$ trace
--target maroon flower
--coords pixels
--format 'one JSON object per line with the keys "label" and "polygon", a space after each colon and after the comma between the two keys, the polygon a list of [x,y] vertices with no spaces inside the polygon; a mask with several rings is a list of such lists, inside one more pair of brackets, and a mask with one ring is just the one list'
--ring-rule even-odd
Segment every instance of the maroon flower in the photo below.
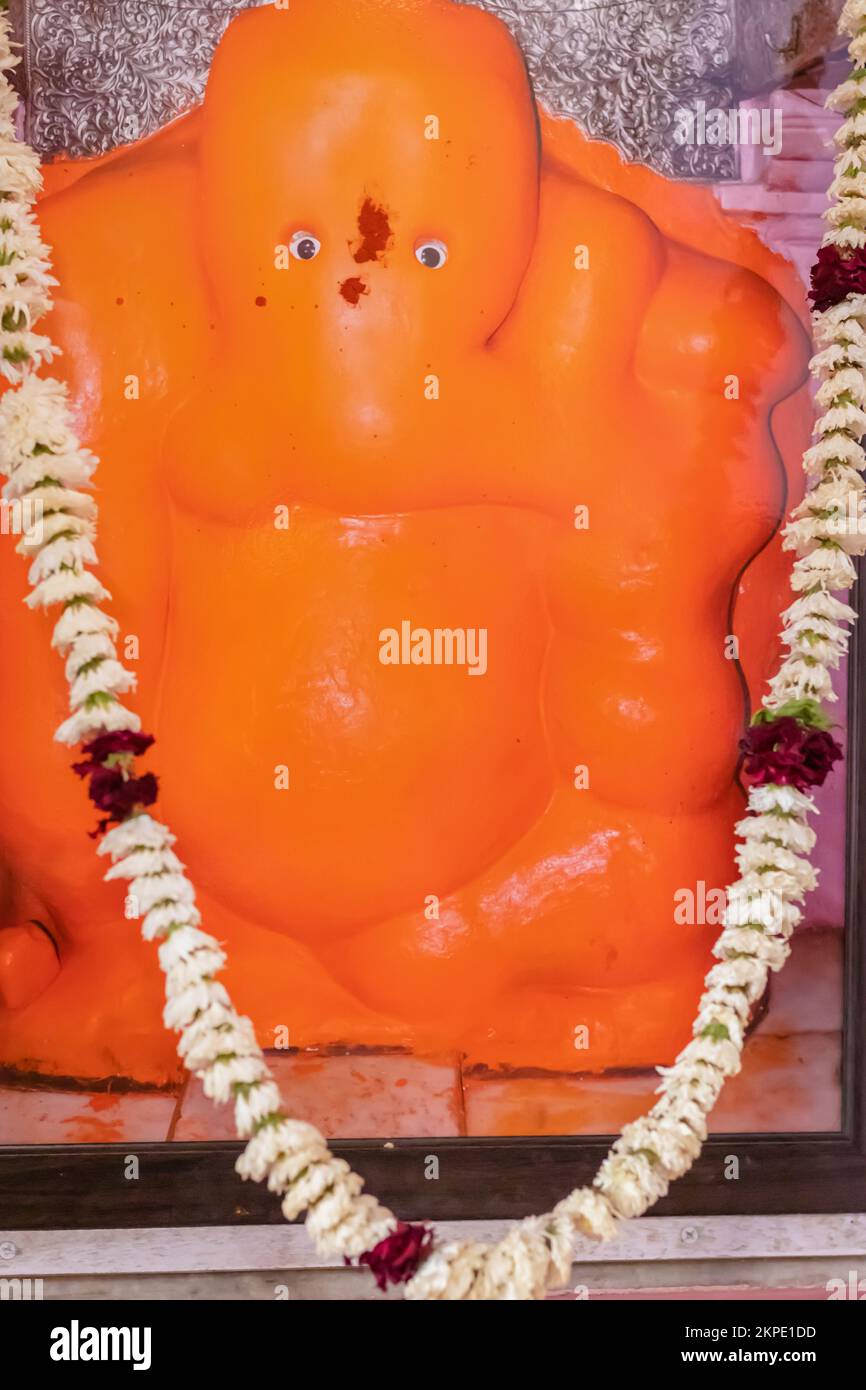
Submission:
{"label": "maroon flower", "polygon": [[812,269],[811,276],[812,287],[809,293],[815,312],[822,312],[845,299],[851,293],[866,293],[866,249],[853,249],[842,254],[836,246],[828,245],[820,248],[817,261]]}
{"label": "maroon flower", "polygon": [[379,1289],[385,1291],[388,1283],[398,1284],[407,1281],[413,1276],[422,1260],[429,1254],[433,1241],[433,1232],[423,1225],[400,1222],[392,1233],[379,1242],[373,1249],[361,1255],[358,1260],[358,1264],[368,1266],[374,1276]]}
{"label": "maroon flower", "polygon": [[844,757],[842,746],[826,731],[815,730],[810,732],[804,741],[803,750],[804,772],[810,786],[821,786],[835,763]]}
{"label": "maroon flower", "polygon": [[759,785],[772,784],[791,785],[801,791],[822,785],[834,763],[843,757],[842,749],[827,731],[805,726],[790,716],[752,725],[739,746],[745,757],[745,772]]}
{"label": "maroon flower", "polygon": [[153,804],[158,796],[158,781],[154,773],[146,773],[139,777],[126,777],[117,769],[97,767],[91,777],[88,792],[90,798],[98,808],[106,813],[93,834],[93,838],[103,833],[111,823],[123,822],[136,808]]}
{"label": "maroon flower", "polygon": [[124,821],[136,808],[153,804],[158,794],[158,782],[154,773],[132,776],[133,759],[148,749],[154,742],[153,736],[128,730],[122,730],[96,736],[82,747],[87,759],[71,765],[78,776],[89,779],[88,795],[98,809],[105,813],[92,837],[102,834],[111,823]]}
{"label": "maroon flower", "polygon": [[120,770],[100,767],[91,776],[88,794],[98,809],[107,812],[116,820],[124,819],[136,804],[152,804],[156,799],[158,781],[152,772],[142,776],[125,778]]}
{"label": "maroon flower", "polygon": [[154,736],[130,730],[119,730],[98,735],[82,746],[82,752],[98,763],[103,763],[110,755],[119,753],[137,756],[147,751],[154,742]]}

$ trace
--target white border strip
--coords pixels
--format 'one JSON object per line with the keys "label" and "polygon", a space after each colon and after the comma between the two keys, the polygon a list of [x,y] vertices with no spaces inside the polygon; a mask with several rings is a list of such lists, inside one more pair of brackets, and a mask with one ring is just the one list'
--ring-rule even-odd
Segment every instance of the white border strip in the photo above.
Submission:
{"label": "white border strip", "polygon": [[[342,1259],[318,1257],[307,1239],[302,1225],[232,1226],[0,1232],[0,1277],[140,1274],[342,1268]],[[645,1262],[817,1258],[832,1256],[866,1259],[866,1213],[854,1214],[682,1218],[656,1216],[624,1227],[614,1250],[585,1239],[579,1240],[573,1256],[578,1265]],[[498,1241],[510,1229],[510,1221],[437,1222],[440,1239]]]}

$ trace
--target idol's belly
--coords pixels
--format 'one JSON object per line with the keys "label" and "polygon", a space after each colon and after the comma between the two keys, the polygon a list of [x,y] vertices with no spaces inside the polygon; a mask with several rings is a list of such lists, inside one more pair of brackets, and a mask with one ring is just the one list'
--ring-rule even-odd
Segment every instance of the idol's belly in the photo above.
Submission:
{"label": "idol's belly", "polygon": [[470,507],[363,520],[293,509],[287,529],[204,526],[181,514],[175,517],[167,631],[156,728],[161,748],[162,803],[198,882],[244,918],[315,942],[420,906],[468,881],[509,848],[539,816],[552,792],[552,775],[540,699],[549,628],[533,547],[533,529],[508,509]]}

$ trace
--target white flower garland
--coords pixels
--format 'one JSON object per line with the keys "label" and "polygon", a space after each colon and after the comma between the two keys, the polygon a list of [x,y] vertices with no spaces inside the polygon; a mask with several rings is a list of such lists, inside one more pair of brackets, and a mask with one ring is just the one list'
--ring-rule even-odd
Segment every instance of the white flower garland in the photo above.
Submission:
{"label": "white flower garland", "polygon": [[[816,882],[808,857],[816,839],[805,818],[815,809],[811,798],[787,785],[751,788],[747,816],[737,824],[739,880],[729,889],[724,925],[689,1042],[670,1069],[660,1068],[659,1098],[646,1116],[625,1126],[590,1187],[576,1189],[548,1214],[521,1221],[495,1246],[459,1241],[434,1246],[405,1288],[409,1299],[537,1299],[569,1275],[575,1233],[607,1241],[621,1220],[645,1213],[694,1162],[707,1135],[707,1118],[728,1076],[738,1073],[749,1012],[765,991],[769,971],[783,968],[804,895]],[[41,536],[24,535],[16,548],[30,559],[31,608],[63,605],[51,642],[65,658],[71,711],[55,738],[72,746],[107,731],[140,729],[139,718],[118,698],[134,689],[135,678],[116,657],[117,622],[99,607],[111,597],[92,573],[97,507],[88,488],[97,461],[74,435],[64,384],[35,375],[59,350],[32,330],[50,305],[50,259],[31,209],[42,181],[35,153],[16,139],[13,122],[17,99],[5,75],[19,60],[10,53],[8,18],[0,14],[0,372],[17,387],[0,401],[0,468],[9,476],[2,495],[43,509]],[[129,899],[166,975],[165,1026],[180,1033],[178,1053],[215,1103],[233,1103],[237,1133],[248,1142],[235,1167],[242,1178],[267,1182],[291,1222],[306,1212],[307,1229],[321,1255],[359,1257],[397,1228],[395,1216],[362,1190],[363,1180],[331,1152],[317,1128],[287,1116],[249,1019],[238,1016],[217,976],[227,960],[219,942],[202,930],[194,889],[173,849],[175,836],[148,814],[138,814],[107,832],[97,850],[112,861],[105,878],[128,880]],[[830,592],[849,588],[856,577],[851,555],[866,552],[866,537],[850,519],[865,516],[862,436],[866,431],[866,296],[854,294],[814,319],[820,419],[803,465],[815,484],[784,529],[784,545],[798,553],[791,580],[796,599],[783,615],[786,656],[763,704],[775,712],[791,700],[834,700],[830,675],[845,651],[854,611]],[[856,71],[827,102],[844,114],[824,245],[866,247],[866,72]],[[866,0],[847,0],[840,22],[855,62],[866,62]]]}

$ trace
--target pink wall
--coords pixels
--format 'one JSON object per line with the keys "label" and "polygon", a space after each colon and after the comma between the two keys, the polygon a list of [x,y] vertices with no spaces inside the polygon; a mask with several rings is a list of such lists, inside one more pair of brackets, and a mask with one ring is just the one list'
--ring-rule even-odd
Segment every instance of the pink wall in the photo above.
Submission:
{"label": "pink wall", "polygon": [[[846,63],[829,58],[822,69],[797,80],[800,85],[776,91],[743,103],[743,107],[778,109],[783,124],[780,155],[765,155],[760,148],[744,147],[741,153],[742,183],[720,185],[715,190],[723,209],[738,221],[753,226],[762,240],[794,264],[803,280],[805,297],[809,274],[824,228],[821,216],[827,205],[826,191],[831,180],[834,149],[831,140],[840,118],[825,108],[826,97],[846,73]],[[819,887],[807,900],[805,925],[841,926],[844,920],[845,808],[845,766],[838,766],[815,799],[821,816],[816,825],[819,837],[814,861],[819,870]],[[839,727],[835,732],[844,744],[846,729],[846,673],[843,667],[836,679]]]}

